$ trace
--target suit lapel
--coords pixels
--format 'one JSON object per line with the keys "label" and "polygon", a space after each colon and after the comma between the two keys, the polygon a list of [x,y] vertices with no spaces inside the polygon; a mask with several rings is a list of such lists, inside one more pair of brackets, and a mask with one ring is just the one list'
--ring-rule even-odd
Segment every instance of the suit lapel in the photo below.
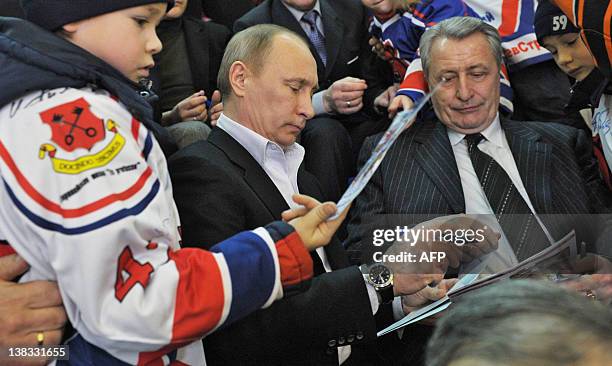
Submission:
{"label": "suit lapel", "polygon": [[317,63],[317,72],[320,80],[326,79],[331,70],[331,68],[337,57],[342,39],[342,22],[338,17],[333,8],[325,1],[321,1],[322,21],[326,40],[327,60],[327,68],[323,63],[316,50],[310,41],[300,24],[284,5],[282,4],[281,0],[273,0],[271,8],[271,23],[279,25],[289,29],[303,37],[308,44],[311,52]]}
{"label": "suit lapel", "polygon": [[[243,170],[243,178],[259,198],[261,202],[268,210],[275,220],[281,220],[280,214],[290,208],[273,182],[250,153],[228,134],[219,128],[215,128],[208,137],[208,141],[224,152],[229,159]],[[317,253],[313,250],[310,254],[313,261],[314,271],[317,275],[325,272],[323,265]],[[332,256],[328,253],[328,259]]]}
{"label": "suit lapel", "polygon": [[327,79],[335,63],[343,41],[344,29],[344,25],[341,18],[337,14],[335,10],[331,6],[327,0],[320,0],[320,6],[325,39],[325,46],[327,53],[327,64],[325,68],[325,77]]}
{"label": "suit lapel", "polygon": [[[309,39],[299,23],[286,7],[282,4],[281,0],[272,0],[271,19],[271,23],[279,25],[289,29],[305,38],[307,40]],[[316,54],[313,47],[311,45],[311,50]]]}
{"label": "suit lapel", "polygon": [[425,122],[425,126],[415,135],[415,139],[419,144],[417,152],[417,161],[425,172],[433,182],[443,195],[455,213],[460,213],[465,212],[465,205],[463,192],[457,166],[447,133],[445,126],[440,122],[436,120]]}
{"label": "suit lapel", "polygon": [[[209,35],[204,31],[204,27],[196,22],[193,22],[185,18],[182,25],[185,30],[185,39],[187,46],[187,51],[189,56],[189,60],[194,86],[205,86],[210,85],[209,80],[209,44],[208,39]],[[205,90],[206,96],[211,97],[213,90]]]}
{"label": "suit lapel", "polygon": [[275,219],[280,219],[280,213],[289,208],[283,197],[275,185],[256,160],[251,156],[249,152],[245,149],[235,140],[224,131],[219,128],[214,128],[209,137],[208,141],[223,151],[232,162],[243,170],[243,177],[246,183],[253,190]]}
{"label": "suit lapel", "polygon": [[519,174],[536,212],[541,213],[553,212],[552,204],[551,179],[551,170],[552,148],[550,145],[539,141],[540,135],[533,131],[522,126],[520,122],[506,121],[502,120],[501,122],[510,148],[518,169]]}

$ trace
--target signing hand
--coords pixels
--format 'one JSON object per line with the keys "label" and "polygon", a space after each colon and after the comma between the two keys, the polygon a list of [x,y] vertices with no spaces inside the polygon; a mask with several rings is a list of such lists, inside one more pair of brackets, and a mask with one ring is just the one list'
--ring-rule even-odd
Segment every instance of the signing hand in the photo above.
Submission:
{"label": "signing hand", "polygon": [[456,283],[459,279],[445,279],[435,286],[427,286],[414,294],[402,296],[402,308],[405,314],[408,314],[431,302],[442,299]]}
{"label": "signing hand", "polygon": [[[502,236],[472,216],[464,215],[450,215],[436,218],[417,225],[411,230],[420,230],[424,233],[444,233],[450,231],[457,233],[469,230],[480,234],[471,242],[446,242],[443,235],[417,235],[417,243],[405,242],[395,242],[384,254],[398,258],[412,258],[412,262],[390,261],[383,256],[383,263],[394,273],[394,291],[396,295],[410,295],[422,289],[430,283],[442,281],[444,274],[449,266],[456,268],[462,263],[467,263],[498,248],[498,239]],[[422,260],[424,256],[430,258],[432,253],[437,253],[435,260]],[[443,258],[438,255],[444,253]]]}

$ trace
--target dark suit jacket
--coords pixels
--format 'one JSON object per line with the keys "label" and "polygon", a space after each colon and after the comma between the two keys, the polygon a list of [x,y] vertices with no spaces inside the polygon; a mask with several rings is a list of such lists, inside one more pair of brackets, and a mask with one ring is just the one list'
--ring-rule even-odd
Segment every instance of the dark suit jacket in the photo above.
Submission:
{"label": "dark suit jacket", "polygon": [[23,10],[20,5],[20,0],[2,0],[2,6],[0,9],[0,16],[11,17],[15,17],[24,18]]}
{"label": "dark suit jacket", "polygon": [[[278,301],[271,306],[205,338],[204,342],[208,364],[213,365],[236,365],[241,364],[282,365],[293,364],[316,365],[337,364],[337,354],[334,346],[352,344],[375,339],[376,328],[363,278],[357,267],[348,267],[346,252],[336,240],[324,248],[334,272],[316,275],[307,291]],[[214,244],[241,231],[258,227],[280,218],[281,212],[289,208],[282,196],[265,172],[249,153],[235,140],[222,130],[214,128],[207,141],[196,143],[183,149],[169,159],[169,164],[175,198],[181,218],[184,245],[208,248]],[[317,197],[322,195],[314,177],[300,168],[298,175],[298,184],[301,192]]]}
{"label": "dark suit jacket", "polygon": [[[266,0],[236,21],[233,30],[237,32],[254,25],[267,23],[279,25],[289,29],[300,35],[309,43],[311,51],[317,63],[318,80],[321,90],[326,89],[335,81],[348,76],[366,79],[368,86],[364,98],[365,112],[371,112],[374,100],[389,84],[389,65],[379,59],[371,52],[371,48],[368,44],[367,15],[364,7],[359,0],[319,0],[327,53],[327,64],[324,65],[299,23],[280,0]],[[355,61],[348,65],[355,57],[360,57]]]}
{"label": "dark suit jacket", "polygon": [[[445,126],[436,120],[425,122],[418,122],[409,130],[401,135],[391,148],[367,186],[355,202],[350,214],[348,245],[352,260],[357,260],[361,255],[370,251],[371,243],[366,237],[371,234],[370,224],[381,223],[375,216],[382,214],[403,214],[409,221],[412,214],[438,216],[465,212],[464,195],[458,170]],[[540,214],[562,214],[566,215],[600,213],[609,213],[610,192],[605,188],[599,176],[591,148],[591,143],[583,131],[564,125],[552,123],[510,121],[502,119],[501,123],[524,185],[536,212]],[[367,139],[361,151],[361,165],[370,155],[381,135]],[[578,235],[586,235],[593,245],[593,233],[591,229],[591,233],[579,231]]]}
{"label": "dark suit jacket", "polygon": [[[217,77],[223,55],[227,44],[231,36],[231,32],[224,26],[211,22],[205,22],[196,18],[186,16],[182,18],[182,26],[186,41],[189,63],[193,80],[193,84],[196,90],[204,90],[208,99],[217,88]],[[158,69],[161,65],[157,65],[152,71],[150,79],[153,81],[153,90],[158,96],[160,91],[161,83],[159,79]],[[154,104],[155,110],[156,121],[160,121],[162,111]]]}
{"label": "dark suit jacket", "polygon": [[197,14],[201,15],[203,11],[207,17],[211,18],[212,20],[225,26],[231,28],[235,21],[244,14],[255,7],[256,1],[246,0],[232,0],[228,1],[220,0],[193,0],[188,2],[188,8],[189,14]]}

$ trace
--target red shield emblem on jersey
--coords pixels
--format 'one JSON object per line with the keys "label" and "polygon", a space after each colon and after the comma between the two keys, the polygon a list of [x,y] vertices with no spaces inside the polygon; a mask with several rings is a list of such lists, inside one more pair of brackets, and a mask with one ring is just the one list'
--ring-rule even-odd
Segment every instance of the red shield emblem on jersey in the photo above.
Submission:
{"label": "red shield emblem on jersey", "polygon": [[66,151],[70,152],[78,148],[83,148],[90,150],[98,142],[104,140],[105,134],[103,119],[98,118],[92,114],[89,103],[83,98],[80,98],[75,101],[60,105],[40,113],[43,123],[50,125],[52,132],[51,140],[60,148]]}

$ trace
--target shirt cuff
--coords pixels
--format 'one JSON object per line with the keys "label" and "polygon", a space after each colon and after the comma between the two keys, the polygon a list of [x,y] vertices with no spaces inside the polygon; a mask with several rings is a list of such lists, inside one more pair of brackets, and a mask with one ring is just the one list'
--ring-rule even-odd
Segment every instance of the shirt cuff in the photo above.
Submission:
{"label": "shirt cuff", "polygon": [[327,113],[325,110],[323,101],[323,97],[324,93],[327,90],[323,90],[313,95],[312,99],[312,103],[314,111],[316,116]]}
{"label": "shirt cuff", "polygon": [[[392,309],[395,322],[405,317],[406,315],[404,312],[402,307],[401,296],[396,296],[398,297],[395,297],[392,303]],[[404,330],[406,328],[402,327],[396,331],[399,339],[402,339]]]}
{"label": "shirt cuff", "polygon": [[370,302],[371,308],[373,314],[376,314],[379,308],[380,303],[378,295],[376,291],[373,286],[364,279],[364,283],[365,283],[367,289]]}
{"label": "shirt cuff", "polygon": [[396,296],[398,297],[395,297],[392,303],[393,316],[395,321],[397,321],[405,317],[406,315],[403,310],[401,300],[401,296]]}

